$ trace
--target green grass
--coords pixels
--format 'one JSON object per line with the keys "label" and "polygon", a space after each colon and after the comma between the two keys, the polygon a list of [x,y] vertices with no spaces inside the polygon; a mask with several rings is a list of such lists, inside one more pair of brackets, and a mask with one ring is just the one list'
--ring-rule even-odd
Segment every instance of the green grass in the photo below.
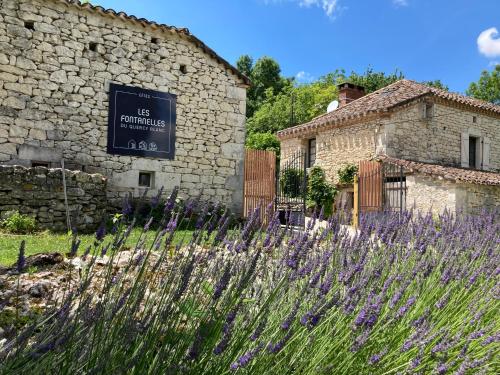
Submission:
{"label": "green grass", "polygon": [[[26,239],[26,256],[42,253],[59,252],[64,254],[70,251],[72,236],[67,234],[53,233],[47,231],[26,235],[17,235],[0,232],[0,265],[5,266],[11,266],[16,262],[21,241]],[[79,235],[78,238],[82,240],[79,249],[80,254],[84,252],[87,247],[91,245],[95,239],[95,234],[89,234],[87,235]],[[143,229],[138,228],[134,228],[127,240],[125,245],[134,248]],[[188,241],[193,232],[189,230],[176,230],[173,245],[180,243],[185,237]],[[150,245],[155,235],[155,231],[148,231],[146,245]],[[108,235],[105,240],[110,240],[112,235]]]}

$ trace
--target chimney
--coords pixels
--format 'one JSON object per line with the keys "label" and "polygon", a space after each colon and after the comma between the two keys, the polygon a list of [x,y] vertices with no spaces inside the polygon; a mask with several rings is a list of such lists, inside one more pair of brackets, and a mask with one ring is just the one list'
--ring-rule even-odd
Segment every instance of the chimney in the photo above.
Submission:
{"label": "chimney", "polygon": [[355,100],[360,98],[365,95],[364,87],[349,83],[346,82],[338,85],[339,93],[339,107],[345,106],[347,104]]}

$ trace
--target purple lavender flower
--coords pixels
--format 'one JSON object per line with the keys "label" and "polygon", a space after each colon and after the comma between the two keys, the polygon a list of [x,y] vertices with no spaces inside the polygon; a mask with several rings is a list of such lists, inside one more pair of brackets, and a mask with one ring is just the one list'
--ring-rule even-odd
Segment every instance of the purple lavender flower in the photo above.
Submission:
{"label": "purple lavender flower", "polygon": [[214,245],[218,244],[223,241],[226,235],[229,228],[229,226],[231,222],[231,216],[227,215],[224,220],[217,233],[214,240]]}
{"label": "purple lavender flower", "polygon": [[212,352],[216,355],[219,355],[223,353],[227,347],[232,336],[232,330],[237,313],[241,305],[237,305],[233,310],[229,312],[224,323],[222,333],[222,337]]}
{"label": "purple lavender flower", "polygon": [[293,308],[289,315],[286,318],[281,324],[281,328],[284,330],[288,330],[290,327],[297,314],[298,310],[300,306],[300,300],[297,300],[295,303]]}
{"label": "purple lavender flower", "polygon": [[401,307],[398,311],[396,315],[396,318],[400,318],[403,317],[410,308],[415,302],[416,301],[416,297],[412,296],[407,300],[406,304]]}
{"label": "purple lavender flower", "polygon": [[20,273],[24,270],[26,262],[25,253],[25,240],[22,240],[20,246],[18,256],[17,263],[16,267],[18,272]]}
{"label": "purple lavender flower", "polygon": [[156,195],[154,195],[151,199],[151,206],[153,209],[157,207],[159,204],[161,198],[162,192],[163,194],[164,187],[162,186],[158,191]]}
{"label": "purple lavender flower", "polygon": [[100,242],[103,240],[106,234],[106,227],[104,222],[103,221],[97,230],[95,236],[97,241]]}
{"label": "purple lavender flower", "polygon": [[435,307],[438,309],[440,309],[444,308],[449,301],[449,296],[450,298],[449,292],[447,292],[435,303]]}
{"label": "purple lavender flower", "polygon": [[266,326],[267,322],[267,310],[264,314],[265,318],[262,318],[261,320],[254,331],[250,337],[251,342],[252,341],[256,341],[260,337]]}
{"label": "purple lavender flower", "polygon": [[130,202],[130,199],[128,194],[124,199],[122,209],[122,213],[124,216],[128,216],[129,215],[133,212],[133,208]]}
{"label": "purple lavender flower", "polygon": [[389,349],[385,348],[380,352],[371,356],[369,360],[369,364],[372,365],[376,364],[387,354],[388,350]]}
{"label": "purple lavender flower", "polygon": [[289,330],[283,338],[276,343],[274,344],[271,342],[268,343],[267,348],[268,352],[272,354],[275,354],[280,352],[286,344],[287,342],[291,337],[293,333],[293,330]]}
{"label": "purple lavender flower", "polygon": [[190,260],[184,267],[182,274],[180,283],[175,294],[174,295],[173,300],[176,301],[180,298],[186,289],[188,285],[192,272],[194,268],[195,258],[193,255]]}
{"label": "purple lavender flower", "polygon": [[240,357],[239,357],[237,361],[232,363],[230,367],[232,369],[230,370],[235,370],[239,368],[243,368],[247,366],[250,361],[254,359],[257,354],[262,350],[263,346],[264,345],[260,343],[257,347],[248,351]]}
{"label": "purple lavender flower", "polygon": [[482,346],[486,346],[492,343],[496,342],[500,342],[500,332],[498,332],[485,338],[483,342],[481,344]]}
{"label": "purple lavender flower", "polygon": [[112,244],[106,244],[108,245],[104,246],[103,247],[101,250],[101,257],[104,257],[107,253],[108,250],[111,245]]}
{"label": "purple lavender flower", "polygon": [[72,241],[70,253],[69,252],[69,257],[72,258],[76,256],[78,251],[79,246],[80,246],[81,241],[80,239],[76,239],[76,237],[74,237]]}
{"label": "purple lavender flower", "polygon": [[148,231],[149,230],[152,223],[154,219],[155,218],[151,217],[149,219],[144,226],[144,231]]}
{"label": "purple lavender flower", "polygon": [[164,213],[166,214],[170,214],[174,208],[178,193],[179,189],[176,185],[171,194],[167,200],[164,207]]}
{"label": "purple lavender flower", "polygon": [[216,284],[214,293],[212,298],[214,301],[219,299],[221,296],[223,292],[227,287],[231,276],[231,268],[230,263],[228,263],[225,268],[222,276]]}

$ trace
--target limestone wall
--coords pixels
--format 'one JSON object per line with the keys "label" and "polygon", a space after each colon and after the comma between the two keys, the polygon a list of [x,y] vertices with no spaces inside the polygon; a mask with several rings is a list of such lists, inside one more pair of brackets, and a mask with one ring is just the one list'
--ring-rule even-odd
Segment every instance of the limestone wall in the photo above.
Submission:
{"label": "limestone wall", "polygon": [[455,212],[457,203],[456,196],[456,184],[451,182],[421,175],[414,174],[406,176],[406,185],[407,189],[406,200],[406,207],[408,210],[413,209],[426,213],[430,211],[434,213],[442,213],[445,209],[451,212]]}
{"label": "limestone wall", "polygon": [[294,152],[299,149],[307,151],[308,143],[308,139],[312,138],[316,138],[316,165],[324,169],[329,181],[336,183],[338,182],[338,178],[337,174],[338,170],[347,164],[356,164],[360,161],[370,159],[376,155],[376,150],[377,130],[379,126],[377,121],[371,121],[366,123],[331,129],[301,138],[289,138],[281,141],[281,160],[284,161]]}
{"label": "limestone wall", "polygon": [[500,134],[498,130],[500,126],[500,119],[480,113],[470,111],[463,108],[451,106],[441,102],[434,102],[433,114],[430,119],[424,119],[422,114],[425,101],[417,101],[399,110],[391,115],[390,119],[386,120],[384,129],[385,135],[385,153],[390,156],[424,162],[442,164],[461,167],[461,133],[469,133],[480,138],[487,137],[490,141],[489,170],[500,170]]}
{"label": "limestone wall", "polygon": [[500,186],[494,186],[453,182],[435,177],[426,176],[419,174],[414,174],[406,176],[407,192],[407,209],[415,208],[425,213],[431,211],[435,213],[441,213],[446,209],[452,212],[479,213],[482,209],[498,209],[500,206]]}
{"label": "limestone wall", "polygon": [[[50,162],[55,167],[63,156],[69,168],[101,173],[109,178],[108,198],[115,202],[131,190],[136,196],[142,193],[138,185],[139,170],[155,172],[152,194],[163,185],[167,191],[179,184],[183,196],[197,196],[203,186],[204,199],[218,200],[230,205],[238,212],[242,206],[242,176],[244,152],[246,90],[240,78],[189,40],[174,32],[169,32],[88,10],[84,10],[60,0],[0,0],[0,163],[30,165],[33,160]],[[108,88],[111,81],[125,84],[177,94],[177,116],[175,160],[163,160],[106,154],[108,109]]]}
{"label": "limestone wall", "polygon": [[[35,217],[40,228],[61,231],[67,231],[66,218],[66,211],[62,175],[62,169],[48,169],[44,167],[27,168],[19,166],[0,166],[0,218],[8,211],[18,211]],[[101,175],[95,174],[89,174],[79,171],[73,171],[65,170],[68,204],[72,225],[80,231],[94,230],[106,217],[107,200],[106,195],[107,180]]]}

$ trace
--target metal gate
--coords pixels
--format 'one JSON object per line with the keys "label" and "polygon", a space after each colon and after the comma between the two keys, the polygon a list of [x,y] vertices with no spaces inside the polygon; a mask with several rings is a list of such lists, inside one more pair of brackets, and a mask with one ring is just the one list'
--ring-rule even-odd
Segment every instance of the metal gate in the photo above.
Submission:
{"label": "metal gate", "polygon": [[305,225],[306,200],[307,190],[306,151],[299,150],[281,163],[277,176],[276,183],[276,197],[275,202],[276,210],[280,212],[280,219],[282,223],[286,224],[290,223],[294,225],[301,226]]}
{"label": "metal gate", "polygon": [[361,161],[359,165],[358,180],[358,195],[360,212],[370,212],[387,210],[392,211],[402,211],[406,209],[406,178],[403,167],[396,165],[374,161]]}
{"label": "metal gate", "polygon": [[265,224],[266,218],[266,208],[269,206],[273,207],[275,195],[276,156],[274,152],[269,151],[246,149],[245,154],[244,185],[244,217],[248,217],[258,206],[260,209],[261,222]]}

